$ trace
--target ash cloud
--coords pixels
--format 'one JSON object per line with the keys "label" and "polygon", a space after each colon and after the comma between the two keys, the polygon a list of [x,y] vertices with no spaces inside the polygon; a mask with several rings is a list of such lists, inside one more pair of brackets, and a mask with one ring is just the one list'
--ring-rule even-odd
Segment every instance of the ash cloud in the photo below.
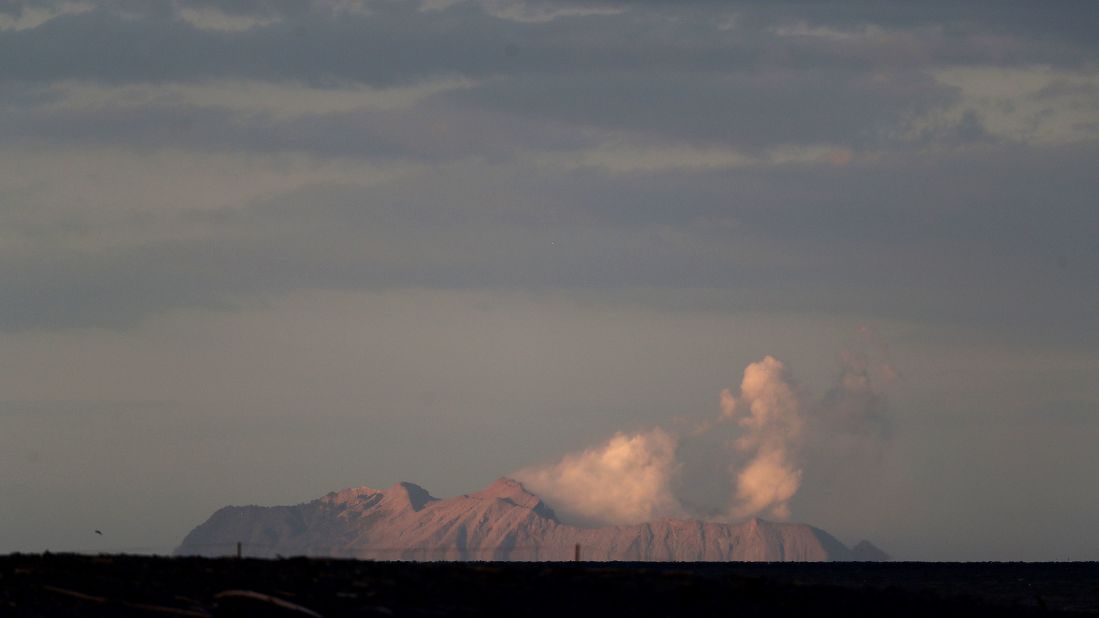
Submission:
{"label": "ash cloud", "polygon": [[[513,475],[545,500],[567,520],[589,525],[632,524],[664,517],[690,517],[709,520],[736,521],[757,516],[785,520],[792,516],[791,502],[802,486],[806,470],[815,466],[830,468],[830,460],[882,456],[888,432],[885,398],[875,387],[867,354],[855,346],[839,355],[840,371],[835,384],[819,399],[812,399],[785,363],[770,355],[748,365],[736,390],[727,388],[720,391],[718,419],[703,419],[681,434],[661,427],[634,433],[618,432],[602,445],[565,456],[554,464],[525,468]],[[716,482],[726,485],[725,504],[706,504],[684,497],[692,486],[713,486]],[[884,376],[897,375],[887,357],[879,365]],[[873,337],[860,329],[860,341],[879,341]],[[705,444],[716,441],[721,446],[707,450]],[[726,474],[724,479],[704,478],[716,474]],[[704,465],[685,465],[706,458]]]}
{"label": "ash cloud", "polygon": [[[815,458],[829,463],[833,466],[854,454],[870,459],[880,459],[891,431],[886,399],[878,389],[877,384],[888,385],[902,379],[893,362],[887,343],[871,326],[861,325],[856,331],[855,337],[838,355],[840,370],[834,384],[816,405],[810,418],[814,426],[812,430],[817,439],[809,446],[817,451]],[[832,475],[846,473],[840,469]]]}

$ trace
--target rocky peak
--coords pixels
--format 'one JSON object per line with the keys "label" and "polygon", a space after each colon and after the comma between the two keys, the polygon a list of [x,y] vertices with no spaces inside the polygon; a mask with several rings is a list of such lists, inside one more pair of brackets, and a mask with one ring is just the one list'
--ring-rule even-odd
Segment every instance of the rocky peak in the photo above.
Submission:
{"label": "rocky peak", "polygon": [[866,540],[862,540],[852,548],[852,559],[856,561],[860,561],[877,562],[890,560],[890,556],[876,546]]}
{"label": "rocky peak", "polygon": [[516,506],[528,509],[545,518],[556,520],[556,516],[552,509],[537,496],[529,492],[519,481],[505,477],[501,477],[485,489],[469,495],[471,498],[487,500],[493,499],[506,501]]}
{"label": "rocky peak", "polygon": [[434,497],[425,489],[413,483],[402,481],[385,490],[386,502],[393,502],[402,506],[406,505],[414,511],[419,511],[430,502],[439,500]]}
{"label": "rocky peak", "polygon": [[362,500],[381,493],[380,491],[366,486],[349,488],[338,491],[330,492],[321,498],[322,502],[338,504],[343,504],[361,501]]}

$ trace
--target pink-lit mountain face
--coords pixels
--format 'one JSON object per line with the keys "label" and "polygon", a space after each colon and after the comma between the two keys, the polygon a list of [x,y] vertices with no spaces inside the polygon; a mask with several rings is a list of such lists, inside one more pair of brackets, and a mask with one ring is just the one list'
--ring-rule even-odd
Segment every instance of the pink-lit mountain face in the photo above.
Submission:
{"label": "pink-lit mountain face", "polygon": [[853,551],[822,530],[804,524],[778,523],[755,519],[736,524],[669,519],[644,524],[583,528],[561,523],[551,508],[516,481],[504,477],[480,492],[439,500],[417,485],[403,482],[381,491],[364,487],[339,491],[300,505],[268,507],[224,507],[186,536],[176,553],[180,555],[225,555],[235,552],[238,541],[247,556],[275,557],[296,555],[403,560],[572,560],[579,544],[582,560],[605,561],[834,561],[887,559],[885,554],[864,540]]}

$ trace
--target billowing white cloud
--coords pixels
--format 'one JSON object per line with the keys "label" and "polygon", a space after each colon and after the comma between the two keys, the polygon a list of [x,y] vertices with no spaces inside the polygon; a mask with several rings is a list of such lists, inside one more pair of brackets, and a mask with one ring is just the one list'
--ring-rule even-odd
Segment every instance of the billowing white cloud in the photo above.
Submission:
{"label": "billowing white cloud", "polygon": [[555,464],[521,470],[514,475],[529,489],[544,499],[564,517],[595,523],[639,523],[667,516],[682,516],[684,511],[672,492],[672,483],[678,473],[679,465],[676,458],[677,438],[663,429],[657,428],[649,431],[631,434],[617,433],[603,445],[578,453],[568,455]]}
{"label": "billowing white cloud", "polygon": [[[849,352],[841,357],[842,370],[835,386],[819,401],[810,401],[783,362],[769,355],[747,366],[737,391],[721,390],[719,422],[696,422],[683,438],[660,428],[635,434],[618,433],[601,446],[565,456],[556,464],[522,470],[514,475],[568,519],[589,523],[612,524],[636,523],[663,516],[683,516],[737,520],[757,516],[784,519],[791,517],[790,502],[802,485],[804,470],[814,454],[834,455],[870,443],[878,444],[884,419],[884,400],[874,389],[865,367],[865,357]],[[716,471],[725,470],[731,487],[729,503],[721,513],[708,510],[712,505],[687,506],[677,492],[696,484],[713,485],[713,479],[684,475],[684,448],[689,459],[695,440],[708,433],[718,437],[730,428],[734,435],[717,454],[725,463],[706,468],[708,478]]]}
{"label": "billowing white cloud", "polygon": [[735,450],[748,456],[748,464],[733,471],[736,488],[730,513],[735,519],[764,513],[784,520],[790,516],[788,503],[800,487],[802,472],[797,456],[804,442],[806,407],[783,363],[770,355],[762,360],[751,364],[745,370],[738,397],[727,389],[721,393],[722,418],[735,421],[745,432],[732,443]]}
{"label": "billowing white cloud", "polygon": [[732,507],[730,513],[735,520],[760,514],[768,514],[779,519],[786,519],[790,517],[789,501],[797,492],[801,484],[802,470],[791,462],[790,452],[780,445],[776,445],[764,450],[760,450],[748,464],[736,473],[736,502]]}

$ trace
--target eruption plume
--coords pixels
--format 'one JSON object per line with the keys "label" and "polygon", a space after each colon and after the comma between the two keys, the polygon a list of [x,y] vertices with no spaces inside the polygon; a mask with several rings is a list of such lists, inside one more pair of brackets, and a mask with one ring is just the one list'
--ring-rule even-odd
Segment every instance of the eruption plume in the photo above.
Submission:
{"label": "eruption plume", "polygon": [[685,513],[670,488],[679,468],[676,458],[677,438],[663,429],[656,428],[646,432],[631,434],[617,433],[607,442],[599,447],[566,456],[558,463],[540,468],[530,468],[517,472],[514,476],[563,515],[593,523],[640,523],[667,516],[681,516]]}
{"label": "eruption plume", "polygon": [[781,519],[789,518],[789,501],[800,487],[802,472],[797,456],[804,441],[805,408],[784,363],[768,355],[763,360],[749,365],[745,370],[738,398],[727,389],[721,392],[722,416],[724,420],[734,420],[745,431],[733,443],[734,449],[749,456],[749,462],[738,471],[734,470],[736,490],[730,512],[734,519],[765,513]]}
{"label": "eruption plume", "polygon": [[[885,399],[873,389],[865,354],[847,351],[840,358],[841,370],[837,382],[820,401],[810,401],[783,362],[769,355],[746,366],[737,392],[725,388],[720,394],[720,416],[714,421],[703,420],[682,436],[661,428],[635,433],[617,433],[602,445],[563,457],[558,463],[522,469],[513,475],[567,519],[589,524],[633,524],[668,516],[736,520],[758,515],[787,520],[791,513],[790,502],[801,487],[805,468],[815,461],[824,468],[835,467],[829,462],[850,460],[849,454],[879,453],[886,432]],[[722,508],[714,504],[691,505],[678,495],[692,486],[727,486],[728,503]],[[696,479],[684,474],[684,462],[699,459],[710,463],[698,469],[711,471]],[[730,475],[723,482],[713,475],[724,469]],[[897,374],[887,363],[886,380]],[[861,337],[877,337],[872,333],[858,331]]]}

